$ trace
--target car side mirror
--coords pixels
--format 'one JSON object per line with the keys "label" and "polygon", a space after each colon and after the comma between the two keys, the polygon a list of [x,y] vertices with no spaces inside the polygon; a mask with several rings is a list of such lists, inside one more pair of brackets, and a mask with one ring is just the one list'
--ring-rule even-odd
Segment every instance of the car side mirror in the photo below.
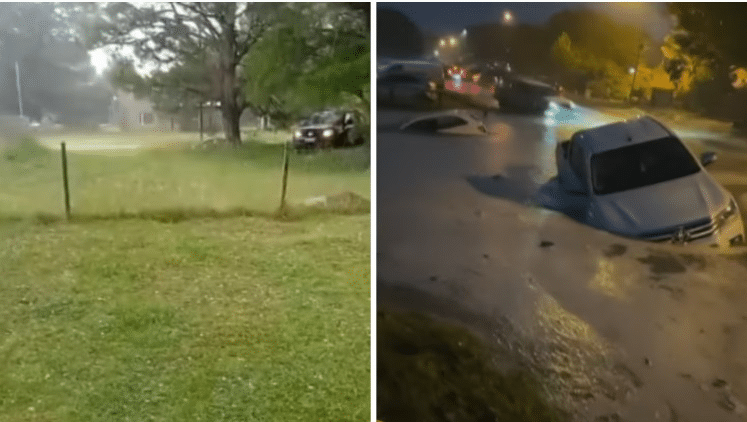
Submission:
{"label": "car side mirror", "polygon": [[701,155],[700,159],[701,163],[704,167],[707,166],[717,160],[717,155],[715,152],[709,151],[711,152],[705,152]]}

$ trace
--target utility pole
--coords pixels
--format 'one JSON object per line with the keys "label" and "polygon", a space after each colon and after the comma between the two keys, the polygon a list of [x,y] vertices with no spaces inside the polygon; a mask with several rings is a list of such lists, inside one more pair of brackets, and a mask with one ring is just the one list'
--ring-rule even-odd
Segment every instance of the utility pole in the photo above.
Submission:
{"label": "utility pole", "polygon": [[16,80],[17,89],[19,108],[19,112],[21,117],[23,117],[23,109],[21,91],[20,81],[19,70],[19,66],[18,61],[15,62]]}

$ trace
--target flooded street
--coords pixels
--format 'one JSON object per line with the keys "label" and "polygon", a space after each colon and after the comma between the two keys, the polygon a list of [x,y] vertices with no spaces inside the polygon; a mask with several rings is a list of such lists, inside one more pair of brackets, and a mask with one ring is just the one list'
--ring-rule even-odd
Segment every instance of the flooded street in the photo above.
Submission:
{"label": "flooded street", "polygon": [[[616,120],[602,113],[582,109],[563,120],[491,113],[485,121],[488,136],[444,136],[397,132],[398,124],[418,113],[379,109],[378,116],[377,161],[378,306],[411,308],[462,323],[510,350],[539,374],[555,401],[574,411],[578,420],[744,420],[747,395],[747,260],[742,247],[727,251],[646,243],[624,238],[588,227],[558,212],[535,205],[537,190],[555,175],[555,145],[580,128],[596,126]],[[683,139],[693,151],[716,150],[720,158],[708,171],[737,198],[742,213],[746,210],[744,152],[738,141],[690,130]]]}

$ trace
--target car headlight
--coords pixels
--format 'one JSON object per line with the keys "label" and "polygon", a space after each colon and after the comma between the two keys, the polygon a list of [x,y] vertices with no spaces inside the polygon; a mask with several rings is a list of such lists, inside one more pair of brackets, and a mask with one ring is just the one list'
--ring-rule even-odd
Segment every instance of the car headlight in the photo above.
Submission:
{"label": "car headlight", "polygon": [[322,136],[325,137],[332,137],[334,134],[334,130],[332,129],[326,129],[322,132]]}
{"label": "car headlight", "polygon": [[301,138],[302,136],[302,132],[300,130],[296,130],[294,133],[294,137],[297,138]]}
{"label": "car headlight", "polygon": [[728,206],[717,215],[716,222],[720,226],[726,221],[735,216],[737,212],[737,206],[736,201],[732,198],[730,201]]}

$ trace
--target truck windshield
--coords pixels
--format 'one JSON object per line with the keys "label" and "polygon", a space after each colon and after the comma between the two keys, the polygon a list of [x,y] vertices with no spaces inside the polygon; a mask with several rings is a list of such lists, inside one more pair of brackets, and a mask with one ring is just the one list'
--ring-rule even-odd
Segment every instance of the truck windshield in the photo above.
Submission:
{"label": "truck windshield", "polygon": [[667,181],[697,173],[701,168],[679,139],[672,137],[667,137],[656,140],[615,149],[596,154],[591,157],[591,175],[594,192],[600,195],[624,191]]}
{"label": "truck windshield", "polygon": [[334,123],[339,120],[341,120],[341,116],[335,113],[324,112],[326,113],[317,113],[313,115],[307,120],[304,123],[308,125],[326,124],[330,124]]}

